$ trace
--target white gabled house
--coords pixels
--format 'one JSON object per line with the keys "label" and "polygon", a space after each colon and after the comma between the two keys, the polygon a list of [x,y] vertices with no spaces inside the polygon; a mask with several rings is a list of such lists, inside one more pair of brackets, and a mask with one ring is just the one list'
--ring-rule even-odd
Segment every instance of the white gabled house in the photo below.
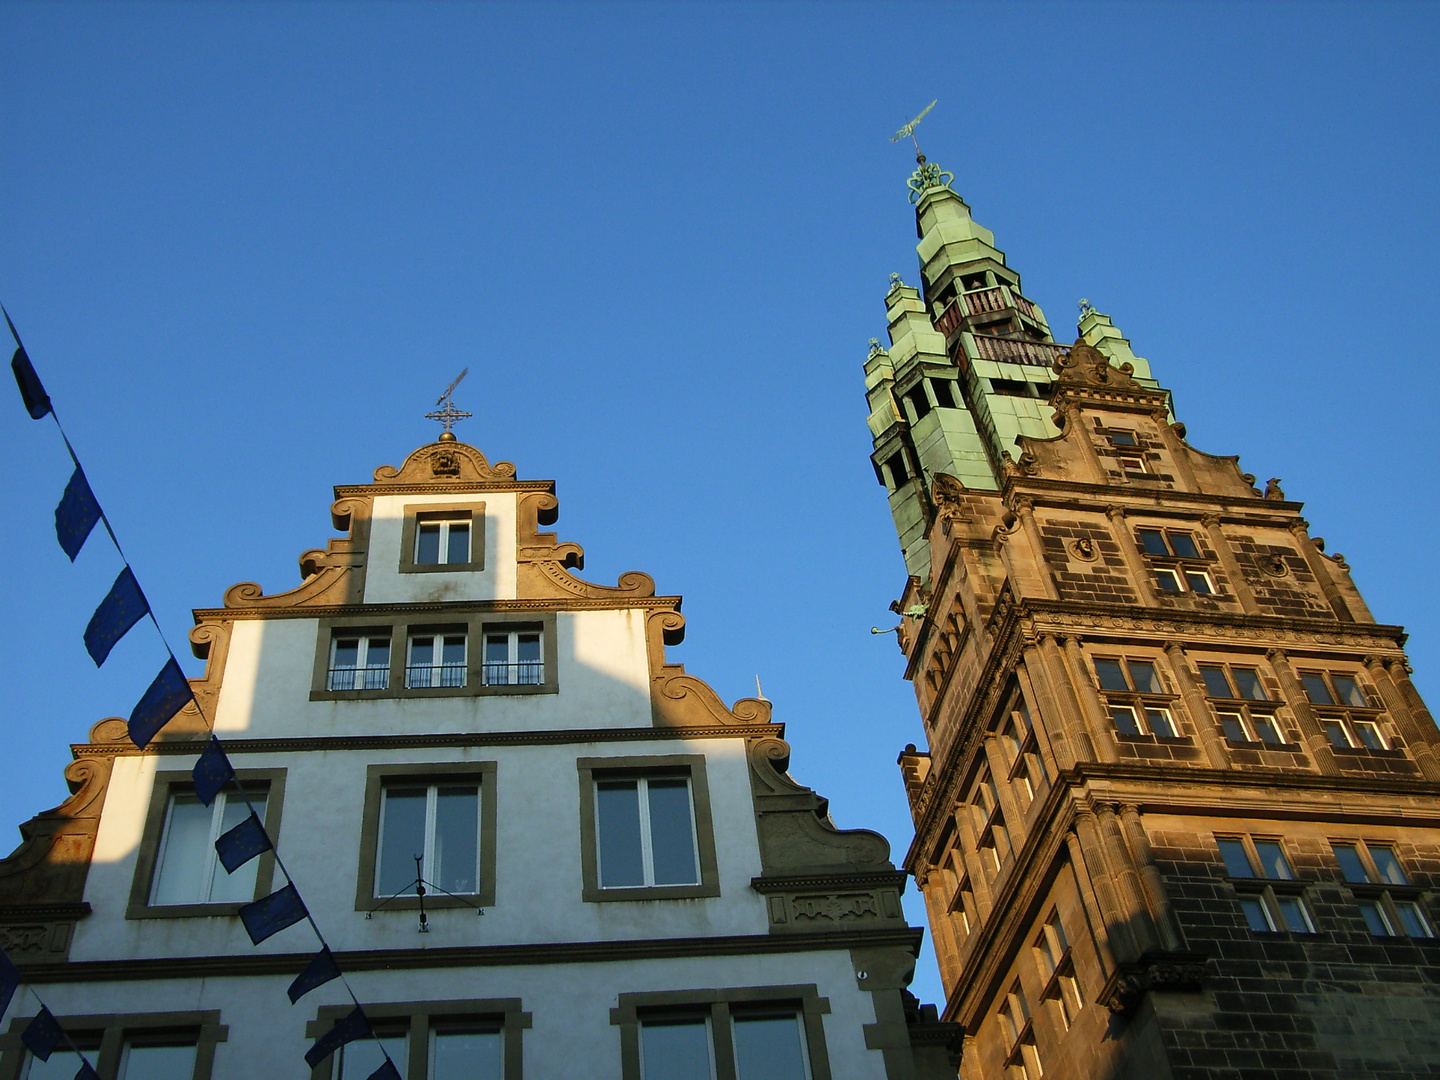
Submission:
{"label": "white gabled house", "polygon": [[[527,481],[450,436],[376,472],[373,484],[337,487],[331,516],[344,537],[301,557],[302,585],[274,596],[247,582],[226,590],[223,608],[197,610],[192,647],[208,663],[196,699],[142,752],[119,719],[98,722],[66,771],[73,797],[22,826],[23,844],[0,864],[0,942],[106,1080],[230,1080],[293,1077],[364,1080],[383,1059],[374,1041],[353,1042],[309,1070],[305,1050],[353,1006],[337,980],[290,1003],[286,990],[319,946],[303,922],[253,946],[236,913],[284,882],[270,853],[227,875],[212,844],[247,813],[234,785],[207,808],[194,793],[191,770],[211,722],[348,981],[406,1080],[882,1080],[954,1078],[958,1026],[938,1022],[906,992],[921,937],[899,907],[904,882],[880,834],[833,827],[823,799],[788,776],[788,746],[766,700],[722,704],[710,687],[664,656],[684,633],[679,596],[660,596],[642,572],[601,587],[578,578],[582,549],[539,530],[556,519],[553,482]],[[73,1052],[33,1060],[19,1041],[35,1000],[19,994],[0,1025],[0,1080],[69,1079],[79,1064]]]}

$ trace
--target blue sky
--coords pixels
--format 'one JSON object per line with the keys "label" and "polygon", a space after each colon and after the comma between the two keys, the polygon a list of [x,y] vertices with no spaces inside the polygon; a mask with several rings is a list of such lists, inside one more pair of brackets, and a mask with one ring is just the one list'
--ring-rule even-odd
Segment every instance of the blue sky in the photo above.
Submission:
{"label": "blue sky", "polygon": [[[328,538],[331,484],[362,482],[435,434],[423,413],[462,367],[463,437],[527,477],[558,480],[560,538],[584,544],[593,581],[641,568],[685,599],[688,639],[671,654],[731,699],[751,693],[758,672],[794,747],[793,773],[829,797],[840,825],[879,827],[903,855],[909,828],[894,755],[921,731],[893,638],[871,636],[905,581],[897,544],[869,462],[861,368],[891,270],[915,281],[914,220],[904,192],[914,155],[886,137],[934,97],[940,101],[918,132],[1065,338],[1081,295],[1112,316],[1174,396],[1193,443],[1283,482],[1332,551],[1346,554],[1378,620],[1408,624],[1421,693],[1437,689],[1436,376],[1428,344],[1435,303],[1438,6],[1427,4],[43,4],[0,5],[0,288],[170,639],[183,654],[190,612],[244,579],[277,591],[298,582],[296,556]],[[96,542],[70,567],[50,528],[69,465],[51,426],[32,422],[0,391],[4,564],[12,568],[0,632],[11,675],[1,700],[0,831],[61,800],[67,748],[101,718],[127,712],[158,665],[159,647],[142,627],[96,672],[80,634],[119,563]],[[934,1001],[939,981],[923,966],[915,989]]]}

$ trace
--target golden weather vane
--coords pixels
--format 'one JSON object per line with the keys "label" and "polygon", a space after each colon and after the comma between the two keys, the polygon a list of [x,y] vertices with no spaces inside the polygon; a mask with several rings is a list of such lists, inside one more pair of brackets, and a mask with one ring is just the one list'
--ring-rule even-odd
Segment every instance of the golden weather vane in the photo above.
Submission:
{"label": "golden weather vane", "polygon": [[923,157],[914,134],[914,130],[927,114],[937,104],[938,98],[926,106],[922,112],[896,132],[890,139],[891,143],[900,141],[906,137],[910,137],[915,146],[918,160],[923,161]]}
{"label": "golden weather vane", "polygon": [[451,399],[453,392],[468,373],[468,367],[457,376],[437,400],[437,410],[427,414],[425,418],[440,422],[445,426],[439,441],[446,442],[457,440],[451,429],[457,421],[472,417],[472,413],[462,411],[455,407]]}

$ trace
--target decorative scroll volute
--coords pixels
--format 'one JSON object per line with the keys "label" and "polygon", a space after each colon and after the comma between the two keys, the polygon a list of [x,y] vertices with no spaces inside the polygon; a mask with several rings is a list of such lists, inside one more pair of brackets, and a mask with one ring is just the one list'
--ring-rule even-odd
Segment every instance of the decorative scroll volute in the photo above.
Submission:
{"label": "decorative scroll volute", "polygon": [[77,903],[81,901],[114,760],[107,756],[72,760],[63,773],[73,794],[57,807],[42,812],[20,826],[23,842],[7,857],[0,860],[0,905]]}
{"label": "decorative scroll volute", "polygon": [[558,543],[554,533],[540,532],[538,527],[554,523],[558,515],[558,502],[552,492],[536,491],[517,495],[517,564],[516,573],[517,595],[518,599],[608,599],[624,597],[650,597],[655,595],[654,580],[638,570],[621,574],[615,587],[586,582],[570,573],[570,569],[584,569],[584,552],[580,545],[573,543]]}

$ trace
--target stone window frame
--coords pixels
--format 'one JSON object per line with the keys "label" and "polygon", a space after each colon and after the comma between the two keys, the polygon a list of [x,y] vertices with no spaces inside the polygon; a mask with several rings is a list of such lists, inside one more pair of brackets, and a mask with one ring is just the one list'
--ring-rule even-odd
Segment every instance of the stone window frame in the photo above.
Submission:
{"label": "stone window frame", "polygon": [[[582,901],[595,903],[604,902],[717,897],[721,895],[705,755],[697,754],[613,757],[587,757],[577,759],[580,799],[579,806],[582,883]],[[596,779],[649,777],[658,774],[687,775],[694,819],[700,882],[695,885],[666,885],[601,888],[598,873],[598,834],[596,826]]]}
{"label": "stone window frame", "polygon": [[[522,998],[494,998],[370,1003],[361,1005],[368,1019],[381,1022],[408,1019],[406,1080],[427,1080],[429,1068],[429,1035],[432,1019],[474,1020],[484,1023],[495,1023],[502,1033],[502,1080],[523,1080],[523,1031],[533,1026],[532,1014],[523,1010]],[[314,1019],[306,1023],[306,1038],[315,1039],[329,1031],[334,1024],[352,1011],[353,1004],[320,1006]],[[333,1053],[312,1069],[311,1080],[332,1080],[334,1066]]]}
{"label": "stone window frame", "polygon": [[[232,916],[238,913],[244,902],[229,901],[176,905],[152,905],[150,901],[167,811],[172,793],[193,793],[194,785],[191,771],[166,771],[155,772],[139,846],[125,918],[129,920],[165,918]],[[264,825],[272,843],[278,843],[285,794],[286,768],[235,769],[237,779],[250,792],[258,794],[263,784],[267,796]],[[276,855],[271,849],[258,856],[254,898],[258,900],[272,892]]]}
{"label": "stone window frame", "polygon": [[[1040,1001],[1044,1002],[1053,1001],[1061,1019],[1061,1030],[1066,1033],[1073,1027],[1079,1012],[1085,1007],[1085,998],[1079,982],[1070,936],[1065,930],[1058,906],[1052,906],[1047,916],[1041,920],[1040,927],[1032,946],[1037,956],[1037,967],[1041,975]],[[1054,961],[1047,974],[1045,964],[1050,960]]]}
{"label": "stone window frame", "polygon": [[[1015,840],[1011,832],[1012,826],[1005,819],[1003,806],[994,772],[987,761],[980,766],[966,802],[971,811],[974,827],[976,852],[992,883],[1015,852]],[[1005,849],[1003,858],[997,836],[1004,841]]]}
{"label": "stone window frame", "polygon": [[[1257,748],[1295,752],[1300,748],[1288,738],[1282,726],[1279,710],[1284,701],[1271,696],[1265,684],[1266,675],[1257,659],[1247,658],[1248,662],[1239,663],[1218,659],[1196,659],[1196,669],[1199,675],[1198,685],[1211,705],[1226,741],[1231,748],[1252,749]],[[1236,669],[1254,671],[1259,691],[1266,696],[1259,698],[1240,696],[1239,683],[1233,674]],[[1256,715],[1268,721],[1278,738],[1275,742],[1257,737]],[[1219,670],[1226,684],[1227,694],[1217,695],[1206,674],[1206,669]],[[1233,716],[1245,737],[1237,740],[1224,731],[1224,719]]]}
{"label": "stone window frame", "polygon": [[1004,1063],[1008,1073],[1018,1066],[1025,1077],[1039,1077],[1043,1075],[1034,1028],[1034,1018],[1018,972],[1009,988],[1005,991],[996,1014],[1005,1052]]}
{"label": "stone window frame", "polygon": [[[557,613],[553,611],[474,611],[453,613],[447,618],[435,611],[413,615],[403,614],[338,616],[319,620],[310,701],[351,701],[405,698],[546,694],[558,693]],[[388,631],[390,638],[390,671],[387,688],[370,690],[329,690],[329,668],[333,642],[337,633],[369,633],[376,637]],[[539,684],[483,684],[483,634],[488,630],[511,629],[538,628],[542,637],[542,678]],[[406,687],[405,672],[412,635],[465,632],[467,657],[465,685],[456,687]]]}
{"label": "stone window frame", "polygon": [[[1174,678],[1167,680],[1160,657],[1134,655],[1123,651],[1111,654],[1091,654],[1091,673],[1101,701],[1107,709],[1106,720],[1115,728],[1114,735],[1118,740],[1136,742],[1155,742],[1168,745],[1184,745],[1192,742],[1181,719],[1180,697],[1173,689]],[[1129,665],[1132,661],[1151,665],[1160,681],[1164,691],[1139,690]],[[1128,687],[1124,691],[1104,687],[1096,661],[1118,661]],[[1112,706],[1129,707],[1136,718],[1138,733],[1120,732],[1114,721]],[[1175,733],[1171,735],[1158,735],[1152,731],[1147,709],[1161,710],[1166,714]]]}
{"label": "stone window frame", "polygon": [[[1213,569],[1215,558],[1205,555],[1200,536],[1195,529],[1156,524],[1135,523],[1133,527],[1132,541],[1137,552],[1153,575],[1153,587],[1162,596],[1182,596],[1187,594],[1215,598],[1230,598],[1221,592]],[[1141,537],[1142,531],[1161,534],[1168,553],[1164,555],[1150,552]],[[1188,537],[1197,553],[1195,557],[1177,555],[1171,538],[1172,534],[1182,534]],[[1194,589],[1189,573],[1203,576],[1209,592]],[[1160,583],[1160,573],[1171,573],[1178,589],[1166,589]]]}
{"label": "stone window frame", "polygon": [[[1386,710],[1373,706],[1374,694],[1362,681],[1359,669],[1341,670],[1329,667],[1301,667],[1296,668],[1296,676],[1309,704],[1333,749],[1343,753],[1375,754],[1388,755],[1404,753],[1396,745],[1397,741],[1387,722]],[[1366,702],[1366,706],[1358,706],[1342,700],[1343,695],[1338,693],[1332,678],[1337,675],[1350,679]],[[1305,679],[1318,676],[1322,679],[1332,700],[1330,704],[1314,701]],[[1379,748],[1367,746],[1360,735],[1356,724],[1371,724],[1382,744]],[[1343,746],[1336,742],[1332,728],[1327,724],[1338,724],[1347,741]]]}
{"label": "stone window frame", "polygon": [[[1268,875],[1255,844],[1257,838],[1247,833],[1218,832],[1212,835],[1216,842],[1227,839],[1242,843],[1252,874],[1249,878],[1232,875],[1226,866],[1226,876],[1239,898],[1249,898],[1257,900],[1269,926],[1265,931],[1250,926],[1251,932],[1264,933],[1312,935],[1318,933],[1310,907],[1303,898],[1309,883],[1295,876],[1294,861],[1286,850],[1284,838],[1280,836],[1260,836],[1257,840],[1278,845],[1290,876],[1286,878]],[[1290,926],[1280,898],[1294,899],[1306,928],[1296,929]],[[1224,867],[1223,852],[1220,861]]]}
{"label": "stone window frame", "polygon": [[[484,571],[486,505],[484,501],[467,500],[463,502],[447,503],[406,504],[402,506],[402,528],[399,573],[459,573]],[[414,560],[417,528],[420,518],[429,515],[448,516],[452,520],[467,510],[470,514],[470,562],[463,563],[417,564]]]}
{"label": "stone window frame", "polygon": [[355,910],[370,913],[383,901],[385,911],[414,911],[420,908],[420,897],[401,895],[391,899],[374,895],[382,791],[387,781],[399,779],[408,783],[449,782],[473,776],[480,787],[480,824],[479,847],[480,869],[479,892],[461,897],[426,891],[425,906],[428,910],[494,907],[496,903],[497,831],[497,761],[490,760],[434,763],[386,763],[368,765],[362,815],[356,889]]}
{"label": "stone window frame", "polygon": [[[1392,840],[1367,840],[1357,836],[1336,836],[1327,839],[1339,863],[1337,845],[1354,847],[1366,877],[1365,881],[1351,880],[1341,868],[1341,876],[1358,905],[1371,904],[1376,907],[1388,933],[1380,936],[1416,940],[1434,940],[1436,936],[1435,921],[1431,918],[1425,902],[1427,890],[1411,882],[1395,851],[1396,843]],[[1406,879],[1402,884],[1386,880],[1369,849],[1372,845],[1389,849],[1400,874]],[[1416,936],[1405,928],[1400,905],[1413,905],[1422,928],[1429,932]]]}
{"label": "stone window frame", "polygon": [[660,1017],[668,1014],[687,1013],[708,1015],[716,1080],[737,1080],[730,1018],[732,1005],[757,1007],[794,1008],[804,1029],[810,1080],[833,1080],[824,1033],[823,1016],[831,1011],[829,999],[818,995],[818,986],[809,984],[694,989],[651,992],[626,992],[618,994],[618,1006],[610,1010],[610,1023],[620,1029],[621,1080],[642,1080],[640,1053],[640,1029],[646,1014]]}
{"label": "stone window frame", "polygon": [[[116,1076],[127,1037],[145,1033],[185,1035],[194,1034],[196,1050],[195,1080],[211,1080],[216,1044],[228,1040],[228,1025],[220,1024],[220,1010],[116,1014],[69,1014],[56,1017],[61,1027],[83,1047],[101,1080],[112,1080]],[[15,1016],[0,1040],[0,1080],[18,1080],[27,1056],[20,1035],[32,1018],[28,1016]]]}
{"label": "stone window frame", "polygon": [[999,738],[1003,756],[1008,762],[1007,780],[1013,790],[1023,790],[1026,794],[1024,804],[1020,808],[1022,815],[1027,815],[1037,799],[1051,784],[1051,773],[1040,750],[1038,737],[1030,708],[1020,687],[1012,684],[1011,698],[1006,708],[1001,710],[995,726],[995,733]]}

